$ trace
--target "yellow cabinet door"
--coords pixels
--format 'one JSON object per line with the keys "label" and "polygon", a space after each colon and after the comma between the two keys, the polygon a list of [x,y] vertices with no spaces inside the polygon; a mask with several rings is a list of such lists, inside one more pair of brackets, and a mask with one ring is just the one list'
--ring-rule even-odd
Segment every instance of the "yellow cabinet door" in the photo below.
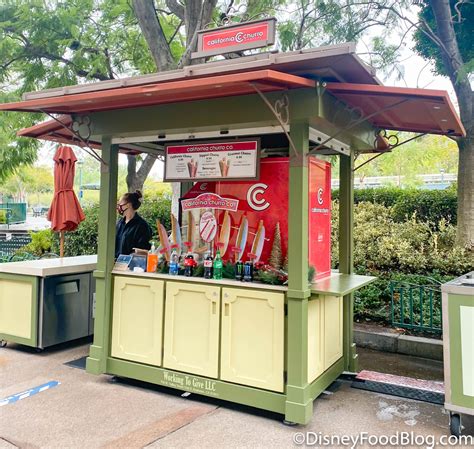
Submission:
{"label": "yellow cabinet door", "polygon": [[324,296],[324,368],[327,369],[343,356],[343,298],[335,296]]}
{"label": "yellow cabinet door", "polygon": [[325,318],[324,311],[324,296],[318,296],[311,298],[308,303],[308,382],[311,382],[324,372],[325,368],[324,357],[324,322]]}
{"label": "yellow cabinet door", "polygon": [[0,273],[0,339],[35,347],[37,343],[37,323],[39,282],[37,277]]}
{"label": "yellow cabinet door", "polygon": [[222,334],[221,339],[221,379],[232,382],[280,392],[283,392],[284,354],[284,294],[250,289],[223,288]]}
{"label": "yellow cabinet door", "polygon": [[164,282],[159,280],[122,276],[116,276],[114,282],[113,312],[111,356],[119,358],[157,366],[161,365],[162,342]]}
{"label": "yellow cabinet door", "polygon": [[166,282],[164,349],[163,366],[168,368],[209,377],[217,378],[218,372],[219,328],[220,296],[220,287],[216,286],[181,282]]}

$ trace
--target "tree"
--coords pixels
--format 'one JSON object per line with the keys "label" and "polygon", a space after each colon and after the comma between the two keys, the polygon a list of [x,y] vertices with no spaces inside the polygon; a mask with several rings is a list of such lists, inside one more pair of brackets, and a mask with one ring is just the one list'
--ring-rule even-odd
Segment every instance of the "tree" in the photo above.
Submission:
{"label": "tree", "polygon": [[29,196],[31,194],[37,194],[37,203],[39,203],[39,194],[49,192],[53,192],[54,188],[54,180],[52,172],[52,168],[43,166],[37,166],[35,167],[27,166],[22,168],[8,178],[1,186],[2,193],[11,196],[16,202],[28,202]]}
{"label": "tree", "polygon": [[[459,151],[458,178],[458,228],[457,243],[463,246],[474,249],[474,96],[469,79],[474,67],[474,47],[473,40],[474,4],[467,0],[422,0],[415,2],[404,0],[326,0],[322,2],[315,2],[308,0],[299,0],[290,19],[280,26],[280,36],[283,48],[294,49],[302,48],[309,45],[335,43],[347,40],[354,40],[366,47],[367,51],[361,54],[376,68],[396,72],[399,78],[403,78],[403,65],[398,62],[399,52],[406,44],[406,38],[415,31],[416,49],[422,56],[435,62],[438,73],[448,76],[454,88],[458,102],[461,120],[466,130],[467,137],[456,139]],[[414,14],[414,3],[421,5],[417,21]]]}
{"label": "tree", "polygon": [[[120,77],[154,72],[155,66],[133,12],[126,0],[74,0],[62,1],[26,0],[3,2],[0,8],[0,90],[9,94],[1,96],[1,102],[18,100],[23,92],[81,83],[89,81],[101,81]],[[4,179],[23,163],[33,163],[38,145],[33,139],[16,139],[15,134],[18,129],[32,125],[41,115],[2,113],[0,123],[0,178]],[[133,157],[128,173],[128,180],[131,187],[141,186],[156,160],[156,156],[145,156],[138,165]],[[176,48],[172,47],[175,57],[179,53]]]}
{"label": "tree", "polygon": [[435,62],[435,68],[438,73],[449,77],[455,91],[459,107],[460,117],[466,130],[466,137],[457,139],[459,150],[458,179],[458,217],[457,242],[470,248],[474,248],[474,94],[471,84],[470,76],[474,68],[474,45],[473,41],[474,21],[474,4],[468,1],[446,0],[423,1],[419,17],[420,24],[415,34],[416,44],[415,50],[422,56]]}

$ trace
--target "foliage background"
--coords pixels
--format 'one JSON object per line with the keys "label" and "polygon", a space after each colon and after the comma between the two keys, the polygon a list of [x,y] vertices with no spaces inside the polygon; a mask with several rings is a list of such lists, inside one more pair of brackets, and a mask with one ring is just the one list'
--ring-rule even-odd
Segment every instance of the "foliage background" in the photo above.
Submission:
{"label": "foliage background", "polygon": [[[424,204],[418,210],[416,201],[409,203],[412,214],[401,215],[395,206],[403,201],[404,192],[393,192],[393,196],[378,195],[375,188],[371,193],[373,202],[361,201],[354,206],[354,268],[356,274],[376,276],[376,281],[355,293],[355,315],[357,320],[371,320],[390,323],[390,280],[426,286],[436,286],[474,269],[472,253],[454,244],[456,236],[456,226],[442,217],[436,222],[429,221],[426,217],[421,218]],[[333,268],[338,268],[338,200],[333,202],[332,221],[332,260]],[[386,199],[396,197],[395,193],[399,194],[394,206],[377,203],[377,198]],[[436,191],[421,191],[425,197],[438,196]],[[416,193],[408,191],[408,199]],[[370,193],[365,193],[370,198]]]}

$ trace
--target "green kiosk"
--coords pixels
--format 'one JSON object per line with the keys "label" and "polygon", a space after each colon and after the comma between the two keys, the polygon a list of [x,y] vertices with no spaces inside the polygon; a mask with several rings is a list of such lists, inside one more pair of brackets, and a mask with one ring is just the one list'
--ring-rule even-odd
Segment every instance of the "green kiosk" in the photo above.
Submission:
{"label": "green kiosk", "polygon": [[[306,424],[312,417],[314,399],[345,371],[357,371],[357,355],[353,337],[354,291],[370,283],[374,278],[353,274],[353,184],[356,156],[368,152],[377,155],[392,148],[382,129],[456,135],[465,133],[446,92],[382,86],[372,70],[357,57],[353,43],[285,53],[269,52],[193,65],[169,72],[69,87],[27,94],[22,102],[0,105],[0,110],[42,112],[53,118],[20,133],[25,136],[100,149],[101,171],[99,238],[96,278],[96,306],[94,336],[86,369],[91,374],[107,374],[144,381],[280,413],[287,422]],[[119,152],[152,154],[169,164],[169,144],[218,143],[223,140],[259,138],[255,183],[259,183],[258,168],[272,156],[288,159],[287,181],[288,203],[279,213],[287,218],[287,283],[280,285],[165,274],[115,270],[114,257],[118,164]],[[323,155],[338,156],[340,165],[339,250],[339,269],[309,282],[309,247],[318,235],[309,231],[310,198],[308,186],[309,159]],[[182,197],[200,179],[192,162],[182,174]],[[220,176],[231,173],[225,168],[229,159],[219,159]],[[258,207],[265,208],[263,193],[253,196]],[[185,228],[186,213],[182,212],[177,223]],[[245,230],[236,237],[235,247],[240,243]],[[169,246],[161,242],[164,256]],[[219,176],[209,177],[219,185]],[[206,226],[214,219],[209,214]]]}

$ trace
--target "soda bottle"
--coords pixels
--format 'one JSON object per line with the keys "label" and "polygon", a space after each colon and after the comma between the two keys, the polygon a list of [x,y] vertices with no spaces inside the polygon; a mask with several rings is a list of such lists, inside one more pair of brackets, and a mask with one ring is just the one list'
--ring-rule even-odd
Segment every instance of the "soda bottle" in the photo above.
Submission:
{"label": "soda bottle", "polygon": [[218,248],[216,254],[213,264],[213,279],[222,279],[223,273],[223,263],[221,258],[220,251]]}
{"label": "soda bottle", "polygon": [[213,258],[210,252],[207,252],[204,261],[204,278],[208,279],[212,279],[213,275]]}
{"label": "soda bottle", "polygon": [[185,260],[184,264],[185,268],[184,275],[188,277],[189,277],[193,276],[194,268],[196,264],[194,257],[192,254],[188,254],[185,258]]}
{"label": "soda bottle", "polygon": [[171,254],[169,266],[169,274],[172,275],[178,275],[179,271],[179,258],[176,249],[173,249]]}

